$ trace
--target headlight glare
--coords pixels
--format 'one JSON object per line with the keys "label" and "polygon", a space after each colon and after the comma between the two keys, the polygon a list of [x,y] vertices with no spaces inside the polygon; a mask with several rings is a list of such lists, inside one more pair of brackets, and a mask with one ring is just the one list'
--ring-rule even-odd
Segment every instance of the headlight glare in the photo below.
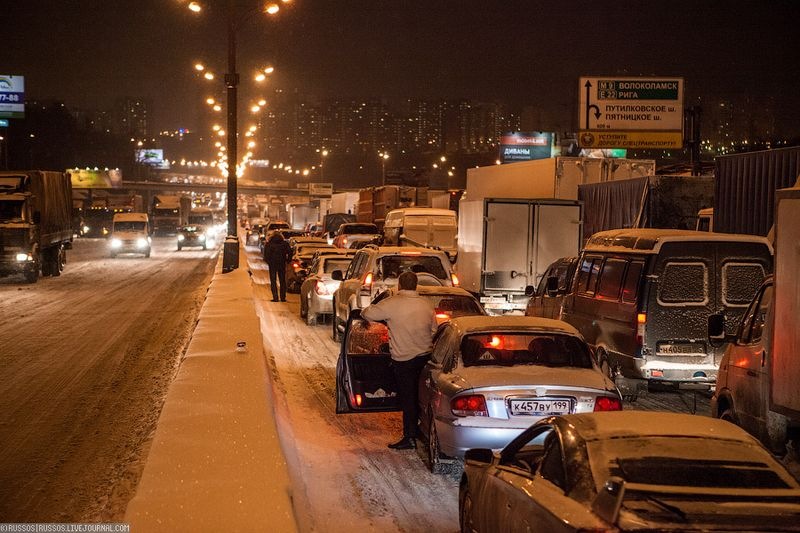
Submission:
{"label": "headlight glare", "polygon": [[122,246],[122,242],[120,239],[116,238],[112,238],[111,243],[111,247],[114,248],[119,248]]}
{"label": "headlight glare", "polygon": [[137,238],[137,247],[139,248],[143,248],[147,247],[148,244],[147,239],[143,238],[139,238],[138,240]]}
{"label": "headlight glare", "polygon": [[183,234],[179,234],[177,238],[178,242],[186,240],[185,239],[185,236]]}
{"label": "headlight glare", "polygon": [[25,261],[32,260],[32,258],[29,254],[25,253],[17,253],[16,256],[16,261],[22,262]]}

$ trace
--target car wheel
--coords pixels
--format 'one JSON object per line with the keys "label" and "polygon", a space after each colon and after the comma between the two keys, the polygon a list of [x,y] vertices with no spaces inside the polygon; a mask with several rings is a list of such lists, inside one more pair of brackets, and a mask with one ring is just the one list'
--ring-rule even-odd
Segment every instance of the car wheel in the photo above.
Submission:
{"label": "car wheel", "polygon": [[177,247],[177,251],[181,251],[182,249],[182,245],[178,244]]}
{"label": "car wheel", "polygon": [[300,318],[303,319],[307,319],[308,313],[308,305],[306,297],[305,299],[301,294],[300,301]]}
{"label": "car wheel", "polygon": [[111,254],[110,252],[110,258],[114,259],[114,257],[115,259],[117,254],[112,252]]}
{"label": "car wheel", "polygon": [[336,342],[340,341],[340,334],[338,330],[339,321],[338,317],[336,301],[334,299],[333,303],[333,307],[334,313],[333,311],[332,326],[332,339]]}
{"label": "car wheel", "polygon": [[25,279],[27,283],[37,283],[39,276],[39,268],[33,268],[26,271],[24,275]]}
{"label": "car wheel", "polygon": [[473,501],[469,489],[465,486],[461,492],[459,500],[459,524],[461,533],[473,533],[475,530],[473,522]]}
{"label": "car wheel", "polygon": [[151,254],[151,251],[149,250],[145,253],[144,257],[147,258],[149,258]]}
{"label": "car wheel", "polygon": [[444,473],[446,465],[442,463],[441,459],[442,457],[433,414],[431,410],[428,423],[428,443],[427,448],[428,466],[432,474],[440,474]]}
{"label": "car wheel", "polygon": [[337,361],[336,372],[336,382],[335,386],[336,392],[336,414],[348,413],[352,411],[345,393],[341,384],[343,380],[344,369],[342,367],[342,362],[340,357]]}

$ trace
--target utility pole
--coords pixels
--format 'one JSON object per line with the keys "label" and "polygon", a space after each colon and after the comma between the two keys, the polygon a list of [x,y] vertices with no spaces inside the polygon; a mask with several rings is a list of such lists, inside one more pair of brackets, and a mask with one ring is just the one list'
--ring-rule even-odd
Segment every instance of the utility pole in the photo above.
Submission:
{"label": "utility pole", "polygon": [[223,250],[223,259],[222,272],[229,272],[239,267],[239,251],[237,214],[237,87],[240,77],[236,71],[236,0],[227,0],[228,38],[228,71],[225,75],[225,82],[227,90],[227,212],[228,231]]}

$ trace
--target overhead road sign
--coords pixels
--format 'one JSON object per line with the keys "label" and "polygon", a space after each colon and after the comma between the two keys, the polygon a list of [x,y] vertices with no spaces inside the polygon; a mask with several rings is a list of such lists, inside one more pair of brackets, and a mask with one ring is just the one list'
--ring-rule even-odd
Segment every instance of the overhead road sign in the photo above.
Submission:
{"label": "overhead road sign", "polygon": [[683,147],[683,103],[684,83],[683,78],[628,78],[606,77],[581,77],[579,83],[579,122],[580,128],[579,143],[582,148],[605,148],[656,149],[679,148]]}

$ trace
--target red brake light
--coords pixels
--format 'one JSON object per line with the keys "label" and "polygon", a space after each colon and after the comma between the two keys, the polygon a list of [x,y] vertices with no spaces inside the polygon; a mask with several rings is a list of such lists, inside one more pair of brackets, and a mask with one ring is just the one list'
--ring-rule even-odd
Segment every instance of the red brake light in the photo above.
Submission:
{"label": "red brake light", "polygon": [[459,286],[459,280],[456,274],[454,273],[451,274],[451,275],[453,286]]}
{"label": "red brake light", "polygon": [[362,402],[362,398],[361,394],[356,394],[355,397],[356,404],[357,406],[361,406]]}
{"label": "red brake light", "polygon": [[436,315],[435,315],[437,319],[445,320],[450,319],[450,315],[446,313],[436,313]]}
{"label": "red brake light", "polygon": [[469,395],[459,396],[451,400],[451,410],[454,415],[459,416],[488,416],[488,411],[484,396],[476,394],[474,395]]}
{"label": "red brake light", "polygon": [[598,396],[595,401],[594,410],[595,412],[606,411],[618,411],[622,410],[622,404],[619,398],[606,396]]}
{"label": "red brake light", "polygon": [[371,285],[373,281],[373,276],[371,272],[369,272],[365,275],[363,283],[365,285],[371,286]]}
{"label": "red brake light", "polygon": [[299,268],[300,266],[301,265],[297,262],[293,262],[292,264],[293,268]]}
{"label": "red brake light", "polygon": [[502,349],[504,343],[503,338],[495,335],[493,335],[489,340],[485,342],[485,347]]}

